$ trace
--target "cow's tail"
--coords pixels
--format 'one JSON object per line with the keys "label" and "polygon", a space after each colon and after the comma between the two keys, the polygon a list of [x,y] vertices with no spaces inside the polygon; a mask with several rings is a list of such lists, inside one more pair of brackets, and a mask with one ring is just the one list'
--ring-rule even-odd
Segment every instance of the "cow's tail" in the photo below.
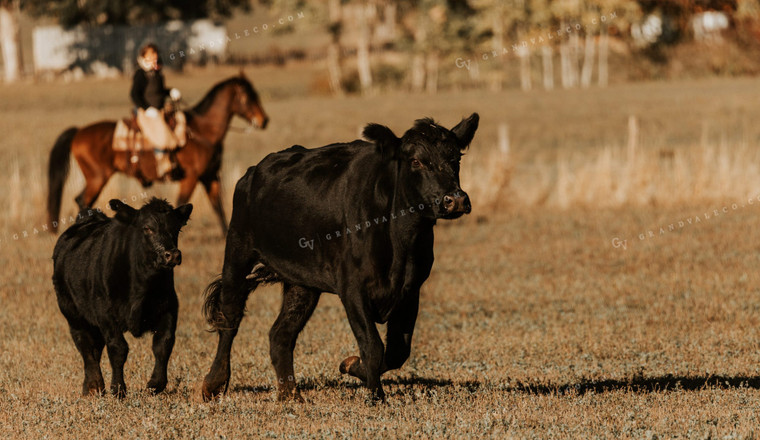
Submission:
{"label": "cow's tail", "polygon": [[57,232],[57,220],[60,213],[63,189],[69,172],[70,164],[70,157],[71,145],[74,137],[78,130],[76,127],[70,127],[61,134],[56,141],[50,154],[48,173],[48,198],[47,203],[48,219],[50,223],[52,232]]}
{"label": "cow's tail", "polygon": [[260,285],[272,284],[282,281],[279,276],[268,268],[265,264],[257,263],[246,277],[244,281],[244,287],[240,296],[233,299],[235,305],[233,308],[235,316],[226,316],[222,310],[222,275],[217,276],[205,289],[204,294],[203,314],[205,319],[210,326],[210,331],[229,330],[236,328],[245,312],[245,304],[250,293]]}
{"label": "cow's tail", "polygon": [[[248,297],[247,293],[255,289],[258,284],[255,280],[249,279],[245,279],[245,289],[246,295],[242,298],[235,298],[234,302],[239,309],[239,316],[226,316],[222,309],[222,276],[220,274],[208,285],[204,291],[203,315],[210,327],[209,331],[230,330],[236,328],[245,312],[245,303]],[[236,311],[235,315],[238,315]]]}
{"label": "cow's tail", "polygon": [[[229,330],[236,328],[245,313],[245,304],[250,293],[260,285],[281,282],[279,275],[269,268],[257,255],[252,255],[253,266],[244,279],[239,281],[244,284],[234,286],[233,291],[223,295],[223,275],[216,277],[207,287],[204,292],[203,316],[210,326],[210,331]],[[233,197],[233,217],[230,226],[230,233],[234,234],[239,223],[236,216],[240,216],[248,202],[248,197],[251,186],[252,177],[255,171],[255,166],[249,168],[243,177],[237,182]],[[245,247],[230,249],[235,240],[231,241],[228,234],[226,251],[239,258],[243,255],[255,254],[256,250]],[[227,262],[225,257],[225,272],[227,269]]]}
{"label": "cow's tail", "polygon": [[203,314],[205,319],[210,326],[211,327],[209,331],[216,331],[224,328],[226,324],[226,320],[223,313],[221,311],[220,303],[222,291],[222,278],[220,274],[205,288],[204,295]]}

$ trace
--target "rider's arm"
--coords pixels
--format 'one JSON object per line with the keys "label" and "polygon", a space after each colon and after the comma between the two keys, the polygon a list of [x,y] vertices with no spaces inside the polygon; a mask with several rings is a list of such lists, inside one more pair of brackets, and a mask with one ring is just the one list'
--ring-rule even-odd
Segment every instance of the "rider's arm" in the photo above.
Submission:
{"label": "rider's arm", "polygon": [[164,95],[165,99],[169,98],[174,101],[178,101],[181,97],[181,92],[176,88],[169,88],[165,87],[165,85],[163,73],[161,73],[160,76],[162,86],[164,91]]}
{"label": "rider's arm", "polygon": [[162,69],[156,72],[158,73],[157,78],[157,79],[160,83],[160,89],[163,90],[163,98],[165,99],[169,98],[169,95],[170,91],[165,85],[165,80]]}

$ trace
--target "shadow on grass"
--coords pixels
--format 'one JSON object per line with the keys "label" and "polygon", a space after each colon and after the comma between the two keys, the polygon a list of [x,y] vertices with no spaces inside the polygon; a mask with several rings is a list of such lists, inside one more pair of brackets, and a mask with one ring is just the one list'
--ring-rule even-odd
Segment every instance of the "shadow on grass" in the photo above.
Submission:
{"label": "shadow on grass", "polygon": [[481,388],[489,388],[495,391],[544,395],[549,394],[555,394],[576,393],[580,395],[588,393],[601,393],[621,390],[642,393],[679,390],[694,391],[709,388],[729,389],[736,388],[760,389],[760,376],[741,376],[731,377],[715,375],[697,376],[681,376],[667,375],[658,377],[645,377],[639,376],[628,379],[613,379],[597,381],[585,381],[569,384],[535,384],[519,383],[515,385],[502,386],[497,384],[490,384],[479,381],[453,381],[446,379],[440,379],[417,377],[404,377],[383,381],[383,384],[427,388],[450,387],[463,388],[470,392],[475,392]]}
{"label": "shadow on grass", "polygon": [[230,391],[236,393],[246,393],[259,394],[270,393],[273,389],[273,387],[266,385],[255,386],[249,385],[239,385],[230,387]]}
{"label": "shadow on grass", "polygon": [[[459,385],[466,388],[472,392],[480,388],[481,383],[476,381],[456,382],[446,379],[440,379],[416,377],[401,377],[384,380],[381,381],[384,386],[392,386],[396,385],[401,387],[416,386],[427,389],[450,387]],[[353,390],[364,388],[364,386],[360,380],[352,378],[327,378],[323,377],[313,378],[308,378],[302,377],[298,379],[298,389],[302,391],[312,391],[322,389]],[[264,385],[239,385],[230,387],[230,391],[234,392],[255,393],[266,393],[274,390],[276,386]]]}
{"label": "shadow on grass", "polygon": [[659,377],[635,377],[628,379],[613,379],[597,381],[583,381],[573,384],[556,385],[536,384],[518,384],[514,386],[500,387],[499,390],[510,392],[519,392],[538,395],[576,393],[580,395],[588,393],[602,393],[614,391],[629,391],[637,393],[643,393],[680,390],[693,391],[711,388],[727,389],[736,388],[760,389],[760,376],[749,377],[742,376],[732,377],[711,375],[707,376],[681,376],[667,375]]}
{"label": "shadow on grass", "polygon": [[[668,375],[659,377],[635,377],[628,379],[613,379],[597,381],[583,381],[571,384],[538,384],[518,383],[514,385],[503,385],[485,383],[480,381],[459,381],[422,377],[398,377],[381,381],[390,395],[408,393],[410,388],[421,389],[424,393],[441,388],[458,388],[474,394],[482,388],[495,392],[518,393],[537,395],[604,393],[618,391],[628,391],[636,393],[644,393],[681,390],[694,391],[711,388],[726,389],[760,389],[760,376],[747,377],[741,376],[734,377],[720,376],[681,376]],[[311,391],[323,389],[348,390],[355,390],[363,388],[363,384],[357,379],[346,378],[334,379],[323,378],[299,378],[298,389],[302,391]],[[236,386],[231,388],[232,392],[269,393],[275,388],[266,384],[262,386]],[[386,388],[395,386],[399,387],[393,391]]]}

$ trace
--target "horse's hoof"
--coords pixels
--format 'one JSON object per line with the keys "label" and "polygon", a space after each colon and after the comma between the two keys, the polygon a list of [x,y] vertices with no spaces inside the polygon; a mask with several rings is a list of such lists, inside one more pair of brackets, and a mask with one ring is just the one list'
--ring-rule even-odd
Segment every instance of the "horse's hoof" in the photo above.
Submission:
{"label": "horse's hoof", "polygon": [[350,374],[351,367],[355,364],[359,362],[360,362],[360,358],[357,356],[351,356],[343,360],[339,367],[340,372],[343,374]]}

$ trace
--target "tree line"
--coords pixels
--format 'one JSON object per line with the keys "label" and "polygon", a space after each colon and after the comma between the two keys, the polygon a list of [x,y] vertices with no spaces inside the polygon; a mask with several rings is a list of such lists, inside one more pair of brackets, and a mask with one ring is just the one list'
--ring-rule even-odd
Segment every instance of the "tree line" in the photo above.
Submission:
{"label": "tree line", "polygon": [[[308,25],[329,35],[325,56],[329,86],[334,94],[346,94],[349,73],[355,75],[360,93],[373,93],[376,89],[376,59],[389,51],[401,54],[404,81],[410,90],[434,92],[440,87],[442,72],[456,70],[466,74],[472,83],[487,83],[493,89],[500,89],[510,60],[516,61],[520,87],[525,90],[538,88],[607,86],[609,79],[610,43],[614,41],[656,61],[663,58],[663,48],[687,40],[692,36],[691,18],[703,11],[716,11],[729,17],[731,27],[745,44],[756,44],[760,36],[758,0],[374,0],[209,0],[194,2],[171,0],[156,2],[145,0],[104,0],[83,2],[79,0],[0,0],[0,48],[3,54],[6,81],[19,78],[21,62],[17,42],[19,30],[13,19],[22,11],[34,16],[55,16],[63,26],[121,24],[128,25],[158,23],[173,19],[183,20],[209,17],[221,20],[240,11],[263,8],[275,13],[306,9],[313,18]],[[657,16],[656,25],[646,25],[649,16]],[[648,33],[645,40],[636,38],[643,30]]]}

